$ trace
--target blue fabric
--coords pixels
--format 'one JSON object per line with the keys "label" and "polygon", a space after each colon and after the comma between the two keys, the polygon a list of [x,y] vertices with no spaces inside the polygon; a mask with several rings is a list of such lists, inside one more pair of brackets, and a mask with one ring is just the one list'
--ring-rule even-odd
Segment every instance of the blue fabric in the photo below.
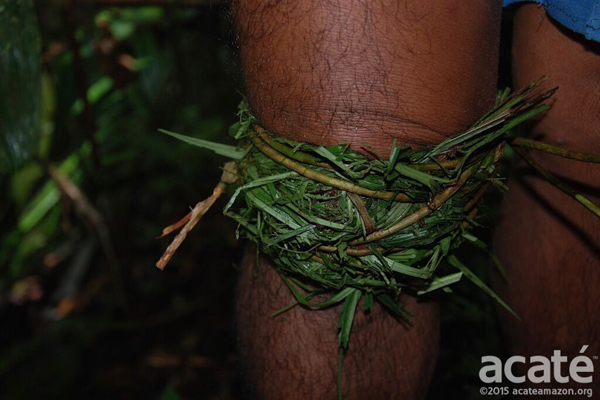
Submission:
{"label": "blue fabric", "polygon": [[600,42],[600,0],[503,0],[503,7],[513,4],[527,1],[537,3],[544,6],[549,15],[564,26],[574,31],[584,35],[586,39]]}

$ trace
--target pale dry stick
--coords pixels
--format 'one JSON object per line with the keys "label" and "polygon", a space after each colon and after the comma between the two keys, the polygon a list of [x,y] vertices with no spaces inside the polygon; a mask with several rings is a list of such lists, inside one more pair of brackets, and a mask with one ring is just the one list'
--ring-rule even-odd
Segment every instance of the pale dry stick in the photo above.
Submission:
{"label": "pale dry stick", "polygon": [[185,225],[190,219],[192,214],[191,210],[188,214],[178,221],[173,224],[163,228],[161,235],[155,239],[159,239],[169,235],[171,233],[179,229]]}
{"label": "pale dry stick", "polygon": [[[156,265],[159,269],[163,270],[181,244],[185,239],[189,233],[212,206],[219,197],[224,193],[227,186],[236,182],[237,178],[236,173],[236,167],[235,162],[231,161],[225,164],[223,173],[220,181],[214,189],[212,195],[208,198],[200,202],[195,205],[187,222],[168,247]],[[183,220],[187,219],[186,215]],[[174,225],[180,224],[179,222]]]}

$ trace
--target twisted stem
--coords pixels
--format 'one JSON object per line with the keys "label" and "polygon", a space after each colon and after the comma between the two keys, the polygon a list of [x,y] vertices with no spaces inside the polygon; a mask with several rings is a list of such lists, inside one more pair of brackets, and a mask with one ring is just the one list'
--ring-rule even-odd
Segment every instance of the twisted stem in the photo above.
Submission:
{"label": "twisted stem", "polygon": [[570,150],[557,146],[530,139],[519,137],[508,139],[509,144],[514,148],[515,147],[526,148],[541,151],[550,154],[573,160],[591,163],[600,163],[600,155],[580,152]]}
{"label": "twisted stem", "polygon": [[415,202],[415,200],[403,193],[398,193],[383,191],[377,191],[365,188],[355,184],[349,181],[337,178],[324,174],[298,162],[286,156],[270,146],[264,141],[254,132],[250,132],[249,135],[251,141],[265,156],[289,169],[314,181],[342,190],[363,196],[385,200],[391,200],[403,202]]}

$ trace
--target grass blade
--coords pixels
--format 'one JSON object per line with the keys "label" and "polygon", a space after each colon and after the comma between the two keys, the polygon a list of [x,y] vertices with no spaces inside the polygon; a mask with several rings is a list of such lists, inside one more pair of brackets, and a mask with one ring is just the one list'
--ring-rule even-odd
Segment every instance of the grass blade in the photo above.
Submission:
{"label": "grass blade", "polygon": [[162,133],[169,135],[191,145],[210,150],[214,151],[217,154],[233,159],[239,160],[243,158],[246,154],[248,150],[243,150],[237,147],[222,144],[204,140],[176,133],[163,129],[157,129]]}
{"label": "grass blade", "polygon": [[338,327],[340,332],[339,335],[339,346],[344,349],[347,348],[350,334],[356,310],[359,301],[362,295],[361,291],[355,288],[349,288],[350,292],[346,298],[343,306]]}
{"label": "grass blade", "polygon": [[470,280],[477,286],[495,300],[509,312],[518,319],[521,319],[501,298],[478,277],[471,271],[459,260],[453,255],[448,257],[448,262],[453,266],[463,272],[466,277]]}

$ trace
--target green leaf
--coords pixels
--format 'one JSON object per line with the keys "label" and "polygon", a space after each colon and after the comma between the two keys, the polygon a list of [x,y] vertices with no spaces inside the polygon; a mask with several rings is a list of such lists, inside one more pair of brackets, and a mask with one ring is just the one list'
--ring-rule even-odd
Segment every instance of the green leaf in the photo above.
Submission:
{"label": "green leaf", "polygon": [[398,301],[393,299],[390,295],[386,293],[381,294],[377,295],[377,300],[395,316],[400,319],[404,321],[408,321],[411,315],[398,303]]}
{"label": "green leaf", "polygon": [[314,308],[324,308],[338,303],[346,299],[349,295],[353,294],[356,289],[349,287],[343,289],[325,301],[312,306]]}
{"label": "green leaf", "polygon": [[438,182],[449,182],[452,180],[436,177],[421,171],[416,170],[401,163],[397,163],[395,166],[395,170],[402,175],[412,179],[425,185],[430,188],[434,191],[439,191],[440,186]]}
{"label": "green leaf", "polygon": [[394,261],[389,258],[383,256],[380,258],[374,255],[370,255],[362,258],[363,260],[380,265],[384,263],[388,265],[383,265],[390,268],[394,271],[401,273],[406,275],[424,279],[428,279],[431,275],[433,271],[411,267],[402,263]]}
{"label": "green leaf", "polygon": [[229,210],[241,192],[245,190],[257,187],[270,183],[289,178],[294,176],[298,176],[297,172],[290,171],[285,173],[268,176],[255,180],[249,183],[237,188],[225,207],[223,211],[225,213]]}
{"label": "green leaf", "polygon": [[361,291],[355,288],[350,288],[351,290],[344,303],[342,310],[338,327],[340,331],[339,336],[339,345],[343,348],[347,348],[350,334],[356,310],[359,301],[362,295]]}
{"label": "green leaf", "polygon": [[465,232],[462,235],[467,241],[482,250],[491,258],[494,265],[505,281],[508,282],[508,276],[505,269],[500,261],[496,255],[492,253],[489,248],[487,244],[486,244],[481,240],[469,233]]}
{"label": "green leaf", "polygon": [[392,149],[385,173],[386,177],[392,172],[399,157],[403,150],[403,147],[399,146],[396,146],[396,139],[394,139]]}
{"label": "green leaf", "polygon": [[282,279],[287,286],[290,290],[298,302],[299,303],[307,307],[310,307],[310,303],[308,301],[305,296],[302,295],[286,277],[282,275],[280,275]]}
{"label": "green leaf", "polygon": [[278,236],[271,240],[265,240],[266,245],[274,245],[291,238],[312,230],[315,228],[315,225],[306,225],[306,226],[299,228],[295,230],[289,231],[285,233]]}
{"label": "green leaf", "polygon": [[259,209],[270,215],[288,226],[294,230],[301,228],[301,225],[297,223],[294,219],[287,214],[282,212],[275,208],[270,206],[263,201],[257,196],[257,192],[250,192],[246,193],[246,199],[252,203]]}
{"label": "green leaf", "polygon": [[374,302],[373,294],[369,292],[365,294],[364,309],[372,315],[373,313],[373,300]]}
{"label": "green leaf", "polygon": [[8,172],[16,169],[32,158],[38,146],[39,142],[41,123],[40,117],[41,103],[41,41],[33,6],[33,0],[7,0],[2,2],[3,9],[0,13],[0,125],[0,172]]}
{"label": "green leaf", "polygon": [[320,145],[315,151],[315,152],[328,160],[340,168],[345,173],[350,177],[355,179],[363,176],[363,174],[354,172],[354,171],[341,161],[332,153],[326,148]]}
{"label": "green leaf", "polygon": [[453,266],[463,272],[466,277],[470,280],[482,290],[495,300],[509,312],[518,319],[520,320],[520,317],[490,288],[478,277],[453,255],[448,257],[448,262]]}
{"label": "green leaf", "polygon": [[443,288],[459,281],[463,277],[463,272],[459,272],[442,277],[433,279],[427,288],[423,290],[418,291],[416,295],[422,295]]}
{"label": "green leaf", "polygon": [[[109,77],[104,76],[99,79],[90,86],[87,92],[87,98],[90,104],[94,104],[96,103],[109,92],[113,89],[113,80]],[[77,115],[81,113],[84,108],[84,104],[81,99],[77,99],[73,104],[70,111],[72,115]]]}
{"label": "green leaf", "polygon": [[[60,198],[60,192],[55,182],[49,179],[39,192],[28,204],[19,217],[17,226],[20,232],[25,233],[29,231],[41,221],[58,202]],[[81,157],[79,150],[72,154],[59,166],[58,171],[72,178],[76,183],[80,177],[75,175],[77,175]],[[81,149],[82,154],[89,154],[90,147],[85,142]]]}
{"label": "green leaf", "polygon": [[202,148],[208,149],[214,151],[215,153],[229,158],[238,160],[243,158],[246,155],[247,151],[236,147],[208,141],[184,135],[179,134],[169,131],[163,129],[159,129],[159,131],[189,144]]}

